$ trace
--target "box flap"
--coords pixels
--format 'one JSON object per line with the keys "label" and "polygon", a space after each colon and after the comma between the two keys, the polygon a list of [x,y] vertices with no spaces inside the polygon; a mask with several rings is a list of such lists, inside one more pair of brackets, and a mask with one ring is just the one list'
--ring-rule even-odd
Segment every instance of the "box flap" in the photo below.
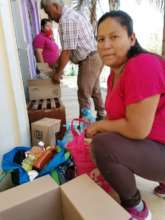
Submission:
{"label": "box flap", "polygon": [[45,219],[52,220],[62,220],[61,203],[61,199],[59,187],[52,179],[50,176],[44,176],[32,182],[18,186],[0,193],[0,220],[47,220]]}
{"label": "box flap", "polygon": [[102,220],[100,219],[112,220],[116,219],[127,220],[131,217],[127,211],[123,208],[114,200],[106,193],[95,183],[86,175],[83,175],[61,186],[62,196],[62,200],[64,216],[64,220]]}
{"label": "box flap", "polygon": [[39,120],[32,123],[32,125],[44,126],[44,127],[48,126],[47,127],[51,126],[55,126],[55,128],[58,127],[57,131],[58,130],[59,130],[60,125],[61,121],[60,119],[55,119],[44,117],[46,118],[43,118]]}
{"label": "box flap", "polygon": [[39,79],[33,79],[35,80],[31,79],[33,80],[29,80],[29,86],[51,86],[56,87],[54,86],[60,87],[60,84],[54,84],[51,79],[43,79],[45,80]]}

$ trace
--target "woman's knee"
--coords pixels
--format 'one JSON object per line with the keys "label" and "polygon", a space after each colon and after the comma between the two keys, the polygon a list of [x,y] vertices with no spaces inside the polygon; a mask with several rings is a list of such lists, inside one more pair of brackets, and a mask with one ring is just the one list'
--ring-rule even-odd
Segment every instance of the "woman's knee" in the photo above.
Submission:
{"label": "woman's knee", "polygon": [[109,133],[102,133],[98,134],[93,138],[92,145],[92,151],[94,158],[103,157],[108,157],[108,155],[112,155],[117,149],[117,146],[119,146],[119,144],[121,137],[119,134],[111,132],[107,132]]}

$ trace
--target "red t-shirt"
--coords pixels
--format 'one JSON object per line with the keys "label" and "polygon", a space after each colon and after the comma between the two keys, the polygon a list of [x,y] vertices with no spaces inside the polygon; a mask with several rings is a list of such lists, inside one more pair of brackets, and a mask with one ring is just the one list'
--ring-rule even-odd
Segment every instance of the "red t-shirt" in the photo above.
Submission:
{"label": "red t-shirt", "polygon": [[59,50],[58,46],[55,42],[51,37],[46,36],[46,34],[42,32],[41,32],[34,38],[33,42],[33,45],[34,49],[43,49],[43,56],[44,62],[49,63],[47,64],[51,65],[55,64],[57,60],[59,57]]}
{"label": "red t-shirt", "polygon": [[107,117],[111,120],[119,119],[125,117],[126,107],[131,104],[136,103],[145,99],[145,98],[153,96],[160,93],[160,100],[157,108],[155,117],[151,131],[148,137],[150,139],[158,141],[165,144],[165,61],[159,58],[158,56],[146,53],[144,53],[131,58],[125,66],[121,76],[113,89],[112,84],[114,75],[113,71],[110,75],[108,79],[108,85],[106,101],[105,106],[107,113]]}

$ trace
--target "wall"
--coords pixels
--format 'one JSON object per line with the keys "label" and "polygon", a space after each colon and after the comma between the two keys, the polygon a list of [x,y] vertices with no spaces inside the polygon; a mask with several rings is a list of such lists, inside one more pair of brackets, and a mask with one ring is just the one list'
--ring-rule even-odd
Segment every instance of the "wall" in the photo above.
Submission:
{"label": "wall", "polygon": [[28,117],[27,115],[25,99],[19,61],[18,57],[18,53],[16,45],[16,41],[13,24],[11,8],[10,0],[0,0],[0,61],[0,120],[0,162],[1,164],[2,155],[13,147],[17,145],[29,145],[30,141],[29,128]]}
{"label": "wall", "polygon": [[37,0],[11,0],[13,20],[14,24],[18,50],[20,63],[21,67],[21,70],[26,97],[28,100],[28,80],[36,76],[36,67],[32,44],[33,38],[39,31],[39,21],[38,8],[38,4]]}

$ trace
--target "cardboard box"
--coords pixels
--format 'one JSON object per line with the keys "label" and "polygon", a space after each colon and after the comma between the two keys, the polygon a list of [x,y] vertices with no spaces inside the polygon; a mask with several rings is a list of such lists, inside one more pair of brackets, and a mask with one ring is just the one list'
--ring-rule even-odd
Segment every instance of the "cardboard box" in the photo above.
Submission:
{"label": "cardboard box", "polygon": [[48,146],[55,144],[56,140],[56,136],[55,136],[60,130],[61,120],[57,119],[48,118],[44,118],[42,119],[32,123],[31,125],[32,141],[32,145],[35,146],[33,145],[37,146],[39,141],[43,141],[47,147]]}
{"label": "cardboard box", "polygon": [[30,100],[34,100],[49,99],[57,97],[59,98],[61,97],[61,93],[60,84],[54,84],[51,79],[47,79],[43,80],[39,79],[34,79],[36,80],[29,80],[29,84],[28,88],[29,92],[29,98]]}
{"label": "cardboard box", "polygon": [[0,220],[126,220],[130,219],[130,215],[115,201],[87,176],[83,175],[65,184],[60,187],[48,176],[42,177],[30,183],[25,184],[11,189],[6,191],[2,192],[0,198]]}
{"label": "cardboard box", "polygon": [[[46,108],[42,108],[43,102],[45,101],[40,101],[41,103],[40,105],[39,103],[37,107],[36,104],[36,102],[32,101],[29,102],[28,107],[28,113],[30,124],[33,122],[37,121],[45,117],[57,119],[60,119],[61,121],[61,128],[59,133],[57,133],[56,138],[59,139],[63,138],[64,134],[66,130],[67,129],[63,126],[66,124],[66,117],[65,108],[64,106],[58,98],[55,98],[56,107],[51,106],[49,102],[47,102],[47,104]],[[36,110],[34,107],[35,105],[36,107]]]}

